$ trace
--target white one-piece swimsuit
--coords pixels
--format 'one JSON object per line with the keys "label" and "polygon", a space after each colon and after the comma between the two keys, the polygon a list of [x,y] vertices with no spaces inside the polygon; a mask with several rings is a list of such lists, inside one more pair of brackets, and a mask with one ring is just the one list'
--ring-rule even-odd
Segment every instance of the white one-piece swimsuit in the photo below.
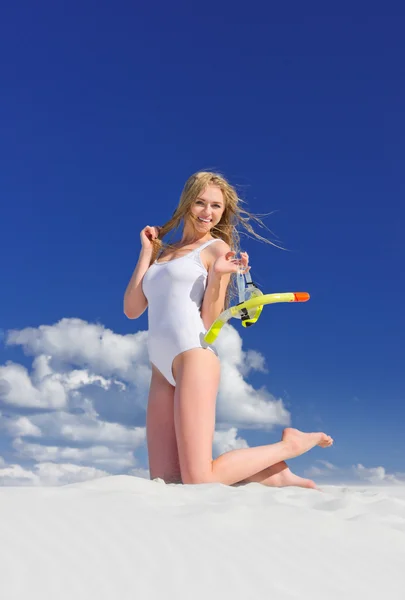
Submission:
{"label": "white one-piece swimsuit", "polygon": [[214,242],[223,241],[219,239],[214,239],[208,241],[184,256],[163,262],[154,262],[145,273],[142,284],[142,288],[148,302],[148,345],[149,359],[172,385],[175,385],[172,369],[173,360],[178,354],[194,348],[205,348],[217,353],[214,347],[206,343],[203,338],[207,330],[203,323],[200,312],[206,286],[208,273],[202,262],[200,254],[203,249]]}

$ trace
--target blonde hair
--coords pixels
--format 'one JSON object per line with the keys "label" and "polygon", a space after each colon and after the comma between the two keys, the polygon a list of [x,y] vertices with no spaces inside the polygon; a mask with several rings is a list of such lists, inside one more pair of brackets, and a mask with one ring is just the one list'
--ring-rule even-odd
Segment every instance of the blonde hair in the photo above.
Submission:
{"label": "blonde hair", "polygon": [[[163,246],[162,240],[168,233],[177,229],[185,218],[190,215],[190,210],[192,205],[208,185],[216,186],[222,191],[225,207],[221,218],[218,224],[212,228],[210,232],[213,237],[222,239],[230,246],[231,250],[237,253],[240,251],[240,236],[237,228],[241,226],[248,237],[252,236],[260,241],[277,245],[256,233],[250,223],[253,219],[260,227],[267,228],[258,216],[250,213],[242,208],[243,200],[239,197],[235,188],[221,174],[207,171],[201,171],[192,175],[186,182],[181,195],[179,203],[170,220],[159,229],[158,239],[154,240],[151,264],[157,257]],[[228,307],[231,295],[228,288],[226,304]],[[165,247],[170,247],[170,244],[165,244]]]}

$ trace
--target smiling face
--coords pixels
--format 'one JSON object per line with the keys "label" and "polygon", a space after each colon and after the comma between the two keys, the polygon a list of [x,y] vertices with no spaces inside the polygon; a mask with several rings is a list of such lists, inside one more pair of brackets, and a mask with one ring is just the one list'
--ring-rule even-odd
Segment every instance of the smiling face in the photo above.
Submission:
{"label": "smiling face", "polygon": [[213,237],[221,238],[232,247],[237,248],[239,243],[238,231],[236,227],[239,216],[238,207],[239,199],[235,188],[229,184],[221,174],[205,171],[199,171],[190,177],[186,182],[182,191],[179,203],[171,219],[160,228],[159,238],[163,239],[169,232],[178,228],[182,225],[181,245],[207,241]]}
{"label": "smiling face", "polygon": [[197,197],[190,207],[190,214],[196,227],[201,231],[204,230],[207,232],[217,225],[221,219],[225,209],[225,203],[223,194],[220,188],[214,185],[208,185]]}

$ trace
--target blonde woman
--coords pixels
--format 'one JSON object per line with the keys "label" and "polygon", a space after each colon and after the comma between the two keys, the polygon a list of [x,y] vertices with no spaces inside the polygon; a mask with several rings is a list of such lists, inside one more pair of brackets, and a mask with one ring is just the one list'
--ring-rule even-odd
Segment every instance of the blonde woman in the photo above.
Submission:
{"label": "blonde woman", "polygon": [[[125,292],[124,311],[128,318],[137,319],[148,307],[148,348],[152,371],[147,412],[147,438],[150,474],[151,478],[161,478],[167,482],[180,482],[187,484],[218,482],[229,485],[252,481],[274,486],[298,485],[304,487],[315,487],[314,482],[294,475],[283,461],[301,455],[315,446],[327,447],[333,443],[332,438],[322,432],[306,433],[290,428],[284,429],[281,441],[270,445],[230,451],[213,460],[212,447],[215,425],[215,406],[220,377],[220,362],[215,349],[204,342],[204,334],[228,303],[231,275],[239,270],[248,270],[248,255],[243,251],[237,259],[239,240],[237,226],[242,226],[251,234],[263,240],[252,228],[250,220],[257,219],[242,209],[236,190],[220,175],[209,172],[199,172],[190,177],[183,190],[179,204],[172,217],[163,227],[147,226],[140,233],[142,247],[137,265]],[[182,225],[181,240],[175,244],[162,246],[164,235]]]}

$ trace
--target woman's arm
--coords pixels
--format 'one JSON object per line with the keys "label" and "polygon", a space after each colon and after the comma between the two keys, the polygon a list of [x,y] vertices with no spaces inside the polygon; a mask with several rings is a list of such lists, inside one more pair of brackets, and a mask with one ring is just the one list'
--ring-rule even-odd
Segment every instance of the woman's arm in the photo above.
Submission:
{"label": "woman's arm", "polygon": [[225,274],[215,273],[211,267],[208,277],[208,281],[204,295],[201,311],[201,315],[205,328],[208,330],[224,309],[227,288],[230,281],[230,273]]}
{"label": "woman's arm", "polygon": [[140,317],[146,309],[148,304],[142,289],[142,280],[151,263],[153,255],[153,240],[157,239],[159,228],[147,226],[142,230],[140,235],[142,247],[138,262],[130,280],[124,295],[124,314],[130,319],[135,319]]}
{"label": "woman's arm", "polygon": [[242,259],[235,259],[235,252],[231,252],[227,243],[212,245],[213,254],[208,271],[208,280],[201,308],[201,316],[205,327],[208,329],[221,313],[224,309],[227,289],[231,278],[231,274],[237,272],[240,267],[247,268],[248,260],[248,255],[245,253],[241,253]]}
{"label": "woman's arm", "polygon": [[140,317],[146,309],[148,304],[145,296],[142,290],[142,280],[146,272],[149,267],[152,255],[152,251],[142,249],[135,269],[129,282],[124,295],[124,314],[130,319],[135,319]]}

